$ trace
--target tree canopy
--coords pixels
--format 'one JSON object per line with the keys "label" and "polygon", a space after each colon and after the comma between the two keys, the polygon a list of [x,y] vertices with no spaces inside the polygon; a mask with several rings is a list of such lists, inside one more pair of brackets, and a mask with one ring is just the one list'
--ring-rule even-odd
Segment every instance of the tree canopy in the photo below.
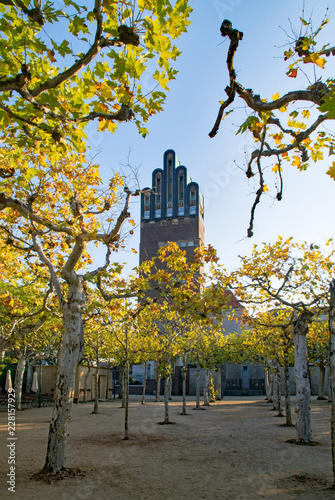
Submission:
{"label": "tree canopy", "polygon": [[[109,129],[112,133],[117,127],[117,123],[134,119],[141,133],[145,135],[147,131],[143,125],[151,115],[162,110],[168,83],[175,78],[176,72],[172,65],[180,53],[174,42],[187,28],[189,15],[192,9],[188,5],[188,0],[178,0],[172,4],[169,0],[116,0],[110,1],[92,0],[86,5],[81,5],[71,0],[66,0],[56,5],[48,1],[41,3],[36,2],[33,9],[20,0],[5,0],[0,2],[0,130],[6,138],[15,137],[18,146],[29,141],[63,149],[68,146],[84,151],[85,125],[92,120],[99,120],[99,130]],[[155,68],[152,72],[152,92],[143,94],[140,80],[152,59],[155,63]]]}

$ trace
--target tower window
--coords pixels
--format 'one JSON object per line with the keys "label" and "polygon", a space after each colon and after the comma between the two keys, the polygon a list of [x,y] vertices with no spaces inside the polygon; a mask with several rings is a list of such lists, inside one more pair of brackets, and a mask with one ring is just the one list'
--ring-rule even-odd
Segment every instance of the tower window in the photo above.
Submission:
{"label": "tower window", "polygon": [[144,196],[144,217],[145,219],[149,219],[150,217],[150,197],[149,193],[145,193]]}
{"label": "tower window", "polygon": [[155,202],[156,204],[160,204],[161,202],[161,175],[162,174],[158,173],[156,175],[156,182],[155,191],[156,193],[155,198]]}
{"label": "tower window", "polygon": [[183,201],[184,199],[184,176],[181,172],[179,175],[178,190],[178,199],[179,201]]}

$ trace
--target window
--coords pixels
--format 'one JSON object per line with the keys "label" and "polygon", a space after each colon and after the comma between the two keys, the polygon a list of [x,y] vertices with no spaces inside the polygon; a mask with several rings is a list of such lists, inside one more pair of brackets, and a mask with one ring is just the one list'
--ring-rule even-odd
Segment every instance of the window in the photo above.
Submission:
{"label": "window", "polygon": [[144,196],[144,219],[149,219],[150,217],[150,195],[149,193],[145,193]]}
{"label": "window", "polygon": [[179,201],[183,201],[184,199],[184,177],[183,173],[180,172],[179,174],[178,183],[178,199]]}
{"label": "window", "polygon": [[156,197],[155,203],[158,204],[162,203],[161,202],[161,175],[162,174],[158,173],[156,175],[155,194],[156,193],[155,197]]}

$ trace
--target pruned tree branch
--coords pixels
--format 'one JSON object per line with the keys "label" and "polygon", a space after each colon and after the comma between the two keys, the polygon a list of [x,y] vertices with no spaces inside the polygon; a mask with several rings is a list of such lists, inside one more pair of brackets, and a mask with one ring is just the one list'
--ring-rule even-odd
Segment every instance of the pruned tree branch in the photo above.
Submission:
{"label": "pruned tree branch", "polygon": [[[212,139],[217,134],[223,117],[223,112],[235,99],[236,95],[243,99],[248,108],[257,112],[261,118],[260,124],[265,132],[268,125],[276,125],[283,134],[289,134],[293,139],[289,143],[278,148],[273,148],[265,141],[264,136],[261,140],[259,132],[249,126],[253,133],[254,137],[260,140],[261,144],[260,148],[252,152],[246,172],[248,178],[253,177],[252,164],[256,161],[259,179],[259,186],[251,211],[251,215],[247,232],[248,237],[253,237],[253,226],[256,207],[260,201],[263,192],[264,182],[261,160],[262,157],[282,156],[293,150],[299,150],[303,161],[308,161],[308,152],[303,142],[326,120],[330,118],[330,111],[320,114],[311,126],[304,131],[298,132],[283,127],[279,119],[272,116],[271,112],[285,107],[289,104],[299,101],[310,102],[318,106],[322,105],[326,96],[332,91],[329,84],[318,81],[311,85],[305,90],[296,90],[288,92],[277,99],[267,102],[258,95],[254,95],[252,89],[246,89],[240,83],[236,82],[236,74],[233,63],[235,54],[239,43],[244,34],[233,28],[230,21],[224,20],[220,29],[222,37],[228,37],[230,41],[227,59],[227,65],[230,83],[225,90],[228,97],[221,105],[214,126],[209,135]],[[283,183],[281,165],[279,160],[279,169],[280,187],[276,197],[281,201]],[[317,54],[335,55],[335,48],[331,47],[323,50]],[[297,51],[300,56],[299,45]]]}

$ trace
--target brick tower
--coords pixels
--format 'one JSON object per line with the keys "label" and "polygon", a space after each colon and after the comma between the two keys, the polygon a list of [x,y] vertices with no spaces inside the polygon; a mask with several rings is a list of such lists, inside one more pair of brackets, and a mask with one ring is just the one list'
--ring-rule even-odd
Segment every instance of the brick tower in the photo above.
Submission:
{"label": "brick tower", "polygon": [[204,243],[204,200],[197,183],[190,178],[186,167],[180,164],[174,151],[169,149],[163,155],[163,168],[155,169],[152,174],[152,187],[145,188],[141,196],[141,220],[140,243],[140,263],[155,256],[159,248],[170,242],[176,242],[186,252],[189,259],[193,257],[193,252],[195,248]]}

